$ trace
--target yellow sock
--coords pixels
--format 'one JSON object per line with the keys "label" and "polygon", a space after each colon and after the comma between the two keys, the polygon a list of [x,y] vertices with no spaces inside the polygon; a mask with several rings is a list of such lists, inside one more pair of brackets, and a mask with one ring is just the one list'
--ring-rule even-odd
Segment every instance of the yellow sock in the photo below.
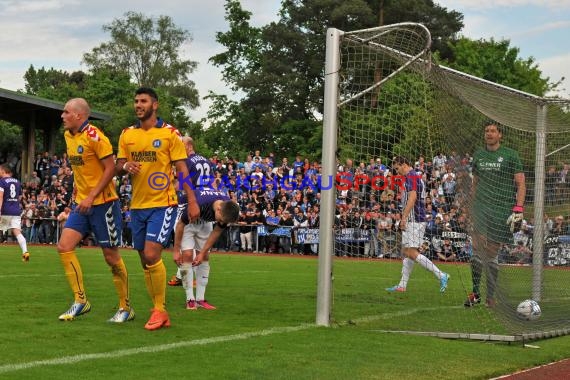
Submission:
{"label": "yellow sock", "polygon": [[59,255],[69,284],[74,294],[75,302],[84,303],[86,302],[86,297],[84,289],[82,270],[74,250],[68,252],[64,252]]}
{"label": "yellow sock", "polygon": [[155,309],[159,311],[165,311],[165,307],[166,279],[166,269],[161,258],[158,262],[152,265],[147,265],[145,272],[145,280],[147,287],[149,293],[153,302]]}
{"label": "yellow sock", "polygon": [[111,271],[113,276],[113,280],[119,299],[119,307],[126,310],[130,310],[129,296],[128,277],[128,273],[125,265],[121,257],[118,263],[111,267]]}

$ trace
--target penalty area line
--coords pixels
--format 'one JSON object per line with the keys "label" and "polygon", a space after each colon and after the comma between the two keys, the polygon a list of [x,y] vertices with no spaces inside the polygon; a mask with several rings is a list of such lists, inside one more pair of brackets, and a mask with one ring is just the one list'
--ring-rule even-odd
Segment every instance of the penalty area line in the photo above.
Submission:
{"label": "penalty area line", "polygon": [[286,333],[300,331],[318,327],[316,324],[303,324],[298,326],[284,327],[277,327],[253,332],[223,336],[186,341],[152,346],[146,346],[134,348],[98,353],[73,355],[44,360],[33,361],[25,363],[10,364],[0,366],[0,374],[39,367],[59,365],[66,365],[86,361],[104,359],[111,359],[145,353],[156,353],[180,348],[184,347],[197,346],[234,341],[250,339],[251,338],[267,336],[275,334]]}

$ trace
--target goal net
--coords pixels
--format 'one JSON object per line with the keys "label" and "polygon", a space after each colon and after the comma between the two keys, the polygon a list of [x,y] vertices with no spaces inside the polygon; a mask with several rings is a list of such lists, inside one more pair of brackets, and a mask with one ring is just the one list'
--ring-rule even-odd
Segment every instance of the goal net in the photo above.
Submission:
{"label": "goal net", "polygon": [[[422,24],[403,23],[394,25],[351,32],[328,29],[327,36],[323,146],[323,176],[335,179],[336,186],[322,194],[317,313],[317,323],[325,325],[350,321],[369,324],[372,329],[485,339],[513,340],[567,334],[570,330],[570,199],[569,101],[537,97],[435,64],[429,54],[431,35]],[[417,201],[425,210],[425,231],[418,247],[420,259],[404,260],[401,224],[403,202],[406,198],[405,177],[396,171],[392,162],[395,156],[405,157],[424,190],[417,192]],[[524,206],[521,219],[507,224],[513,206]],[[541,311],[517,307],[527,299],[536,301]],[[442,277],[449,274],[447,288],[442,293]]]}

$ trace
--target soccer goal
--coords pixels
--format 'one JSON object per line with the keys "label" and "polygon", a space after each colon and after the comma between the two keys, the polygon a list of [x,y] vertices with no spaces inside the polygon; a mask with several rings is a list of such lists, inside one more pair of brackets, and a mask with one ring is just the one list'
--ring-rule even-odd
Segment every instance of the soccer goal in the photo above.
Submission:
{"label": "soccer goal", "polygon": [[[570,332],[570,154],[570,100],[539,97],[478,78],[434,63],[430,54],[431,35],[426,27],[416,23],[402,23],[350,32],[333,29],[327,30],[323,132],[322,176],[336,179],[337,185],[321,194],[319,262],[316,323],[323,326],[349,322],[368,324],[371,330],[409,332],[447,337],[511,341],[562,335]],[[486,149],[485,128],[490,119],[500,129],[500,145],[511,149],[518,155],[525,178],[524,217],[497,245],[486,243],[505,228],[502,224],[476,235],[473,226],[486,217],[483,205],[492,214],[506,202],[501,183],[488,192],[484,204],[475,202],[473,158],[479,149]],[[448,287],[442,294],[437,274],[415,262],[405,292],[386,290],[399,283],[402,264],[400,221],[401,181],[390,165],[395,156],[405,156],[421,177],[426,189],[417,200],[426,204],[426,230],[420,252],[440,270],[451,275]],[[485,255],[477,299],[467,298],[473,291],[472,258]],[[518,304],[530,298],[541,307],[529,314]],[[513,192],[512,205],[517,203]]]}

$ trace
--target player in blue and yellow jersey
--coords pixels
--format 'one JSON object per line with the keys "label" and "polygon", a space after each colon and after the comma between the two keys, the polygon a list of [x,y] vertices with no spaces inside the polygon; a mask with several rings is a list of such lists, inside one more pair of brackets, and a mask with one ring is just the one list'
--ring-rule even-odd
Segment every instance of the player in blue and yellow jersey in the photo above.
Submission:
{"label": "player in blue and yellow jersey", "polygon": [[0,229],[5,230],[10,229],[17,241],[22,251],[22,259],[25,263],[29,261],[30,255],[27,248],[27,244],[26,240],[21,232],[21,217],[22,211],[20,203],[20,199],[22,194],[21,184],[17,179],[12,177],[12,170],[8,164],[4,164],[0,166]]}
{"label": "player in blue and yellow jersey", "polygon": [[[120,137],[116,168],[118,173],[130,173],[133,189],[131,207],[131,226],[134,248],[138,250],[144,270],[145,282],[153,303],[152,313],[145,327],[148,331],[170,326],[170,321],[166,308],[166,269],[161,257],[163,248],[168,245],[176,218],[176,211],[178,200],[172,170],[173,163],[177,173],[185,178],[189,177],[186,162],[187,155],[177,129],[157,117],[158,97],[154,89],[142,87],[135,92],[134,109],[139,122],[135,125],[124,129]],[[184,189],[189,200],[188,217],[192,220],[196,220],[200,214],[193,191],[188,184],[184,182]]]}
{"label": "player in blue and yellow jersey", "polygon": [[64,135],[69,159],[74,175],[75,206],[64,226],[57,248],[68,281],[73,291],[75,299],[69,310],[59,316],[59,320],[71,320],[80,315],[88,312],[91,308],[84,289],[82,270],[74,249],[87,233],[92,232],[102,249],[105,260],[111,269],[113,279],[119,298],[119,309],[109,322],[121,323],[134,319],[134,312],[129,303],[128,278],[127,270],[118,250],[122,228],[121,212],[117,194],[112,180],[115,173],[112,145],[102,131],[89,123],[90,108],[85,99],[75,98],[67,102],[61,115],[65,131]]}
{"label": "player in blue and yellow jersey", "polygon": [[402,156],[395,156],[392,162],[392,165],[399,175],[404,177],[405,181],[403,185],[401,202],[402,208],[402,215],[399,227],[402,232],[402,250],[404,254],[402,273],[399,284],[386,289],[388,292],[405,292],[413,267],[416,262],[425,269],[433,273],[440,283],[440,292],[445,292],[448,285],[449,275],[443,272],[425,256],[420,253],[419,249],[422,245],[426,226],[425,214],[426,216],[425,203],[426,191],[422,175],[412,167],[409,160]]}

